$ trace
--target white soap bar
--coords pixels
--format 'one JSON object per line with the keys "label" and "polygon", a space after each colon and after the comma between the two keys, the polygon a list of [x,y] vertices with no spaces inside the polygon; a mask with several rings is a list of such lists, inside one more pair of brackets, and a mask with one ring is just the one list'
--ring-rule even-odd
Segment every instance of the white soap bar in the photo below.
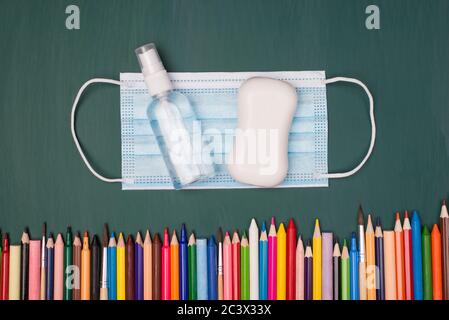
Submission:
{"label": "white soap bar", "polygon": [[255,77],[247,80],[240,86],[238,97],[238,126],[235,132],[234,144],[228,159],[228,171],[234,179],[242,183],[263,187],[273,187],[283,182],[288,170],[288,140],[290,128],[297,104],[297,96],[295,88],[286,82],[269,78]]}

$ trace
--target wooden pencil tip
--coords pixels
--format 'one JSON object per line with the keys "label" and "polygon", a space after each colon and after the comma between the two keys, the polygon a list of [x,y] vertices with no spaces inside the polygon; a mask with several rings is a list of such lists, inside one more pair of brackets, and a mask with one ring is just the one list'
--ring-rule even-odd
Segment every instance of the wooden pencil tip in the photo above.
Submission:
{"label": "wooden pencil tip", "polygon": [[364,215],[363,210],[360,204],[358,210],[358,215],[357,219],[358,225],[364,225]]}

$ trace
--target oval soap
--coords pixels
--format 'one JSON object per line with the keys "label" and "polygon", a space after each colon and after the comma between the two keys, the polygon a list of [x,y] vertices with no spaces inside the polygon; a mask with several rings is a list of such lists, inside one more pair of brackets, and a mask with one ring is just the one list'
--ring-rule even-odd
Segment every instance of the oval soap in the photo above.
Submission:
{"label": "oval soap", "polygon": [[235,132],[234,143],[228,158],[228,171],[237,182],[263,187],[273,187],[283,182],[288,170],[288,141],[290,128],[297,104],[297,94],[295,88],[285,81],[261,77],[255,77],[247,80],[241,85],[238,95],[238,124]]}

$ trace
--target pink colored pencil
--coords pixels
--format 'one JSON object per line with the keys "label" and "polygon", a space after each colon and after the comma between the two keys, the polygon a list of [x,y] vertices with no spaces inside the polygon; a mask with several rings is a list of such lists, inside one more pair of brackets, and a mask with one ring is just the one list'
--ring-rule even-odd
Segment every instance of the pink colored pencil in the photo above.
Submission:
{"label": "pink colored pencil", "polygon": [[272,218],[268,238],[268,300],[276,300],[277,290],[277,284],[276,279],[277,281],[277,236],[276,231],[275,220],[273,216]]}
{"label": "pink colored pencil", "polygon": [[63,300],[64,266],[64,243],[61,234],[58,234],[55,244],[54,263],[54,300]]}
{"label": "pink colored pencil", "polygon": [[223,279],[224,285],[223,292],[224,300],[232,300],[233,296],[232,283],[233,282],[232,275],[232,247],[229,232],[226,232],[225,237],[223,243]]}
{"label": "pink colored pencil", "polygon": [[29,265],[29,289],[28,296],[29,300],[40,300],[40,291],[41,283],[40,285],[41,271],[41,240],[30,240]]}
{"label": "pink colored pencil", "polygon": [[303,242],[301,236],[298,239],[297,243],[296,254],[296,300],[304,300],[304,249]]}
{"label": "pink colored pencil", "polygon": [[164,230],[164,238],[162,247],[161,260],[161,300],[171,300],[171,289],[170,276],[171,278],[170,269],[170,247],[168,230],[166,227]]}

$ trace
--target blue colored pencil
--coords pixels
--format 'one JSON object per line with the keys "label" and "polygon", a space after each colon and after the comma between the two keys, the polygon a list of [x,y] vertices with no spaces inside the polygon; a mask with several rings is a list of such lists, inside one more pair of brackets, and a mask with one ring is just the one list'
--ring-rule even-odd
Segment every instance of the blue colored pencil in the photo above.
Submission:
{"label": "blue colored pencil", "polygon": [[111,235],[108,246],[108,300],[116,300],[117,298],[117,271],[116,264],[117,266],[116,245],[116,241],[114,232],[112,232]]}
{"label": "blue colored pencil", "polygon": [[208,300],[217,300],[218,296],[217,285],[217,251],[216,242],[214,236],[211,236],[207,242],[207,271],[208,279],[207,277],[208,291]]}
{"label": "blue colored pencil", "polygon": [[355,231],[354,233],[353,231],[351,239],[350,252],[350,296],[351,300],[359,300],[359,275],[358,254],[356,236],[356,235]]}
{"label": "blue colored pencil", "polygon": [[376,221],[375,238],[375,251],[376,259],[375,257],[376,271],[376,300],[385,300],[385,295],[384,272],[384,255],[383,234],[380,217],[378,217]]}
{"label": "blue colored pencil", "polygon": [[412,215],[411,221],[412,237],[412,250],[413,266],[413,270],[414,300],[423,300],[423,285],[422,262],[422,253],[421,230],[421,223],[418,212],[415,210]]}
{"label": "blue colored pencil", "polygon": [[46,300],[53,300],[54,286],[54,244],[53,237],[50,233],[50,235],[47,242],[46,249],[47,258],[46,289]]}
{"label": "blue colored pencil", "polygon": [[197,300],[208,300],[208,288],[207,265],[207,239],[196,239],[197,251]]}
{"label": "blue colored pencil", "polygon": [[259,300],[268,300],[268,240],[267,236],[266,225],[264,221],[261,227],[261,233],[259,243]]}
{"label": "blue colored pencil", "polygon": [[188,300],[188,257],[187,236],[186,231],[185,224],[182,224],[180,239],[179,246],[180,271],[179,277],[180,285],[180,300]]}

